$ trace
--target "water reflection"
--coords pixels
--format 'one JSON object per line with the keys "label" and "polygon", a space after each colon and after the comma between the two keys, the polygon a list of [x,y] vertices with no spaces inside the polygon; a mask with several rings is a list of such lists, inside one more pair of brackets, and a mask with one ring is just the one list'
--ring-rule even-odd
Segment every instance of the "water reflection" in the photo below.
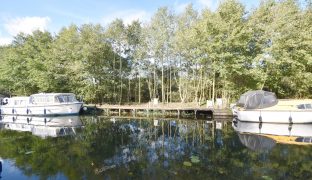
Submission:
{"label": "water reflection", "polygon": [[267,123],[263,123],[243,122],[238,120],[234,120],[232,125],[235,131],[237,131],[240,141],[247,147],[253,150],[258,151],[268,151],[272,149],[277,143],[282,144],[308,145],[312,145],[312,124],[287,124]]}
{"label": "water reflection", "polygon": [[[231,122],[223,121],[205,121],[174,119],[129,119],[81,116],[80,119],[84,128],[77,129],[74,136],[61,136],[43,139],[28,132],[5,129],[0,130],[0,156],[3,160],[3,167],[2,176],[6,179],[309,179],[312,173],[312,161],[311,146],[302,147],[277,144],[265,154],[250,150],[241,143],[239,137],[232,127]],[[46,124],[54,121],[46,119]],[[12,124],[13,119],[7,119]],[[21,121],[14,118],[15,122]]]}
{"label": "water reflection", "polygon": [[[105,149],[106,145],[97,140],[93,140],[96,152],[106,152],[97,160],[92,162],[95,174],[101,175],[114,171],[111,177],[117,178],[115,176],[125,171],[131,171],[132,164],[138,164],[146,178],[153,176],[157,178],[176,175],[180,173],[185,173],[183,167],[189,166],[197,166],[199,162],[205,162],[209,161],[209,155],[204,152],[215,148],[223,148],[223,128],[228,126],[226,122],[204,121],[176,120],[155,119],[151,120],[119,119],[112,118],[104,126],[111,129],[111,132],[102,131],[103,135],[107,138],[105,142],[113,141],[118,144],[110,144],[114,147],[109,147],[111,151]],[[94,131],[100,131],[99,120],[93,119],[86,121],[86,127],[92,126],[95,122],[97,127]],[[154,173],[161,169],[165,170],[169,168],[169,173]],[[105,133],[112,133],[113,137],[107,134]]]}
{"label": "water reflection", "polygon": [[0,119],[0,128],[3,129],[7,129],[17,131],[26,132],[30,132],[34,135],[38,136],[42,138],[49,137],[55,137],[75,134],[75,128],[79,128],[82,127],[82,123],[78,116],[67,116],[47,117],[43,117],[23,116],[1,116]]}

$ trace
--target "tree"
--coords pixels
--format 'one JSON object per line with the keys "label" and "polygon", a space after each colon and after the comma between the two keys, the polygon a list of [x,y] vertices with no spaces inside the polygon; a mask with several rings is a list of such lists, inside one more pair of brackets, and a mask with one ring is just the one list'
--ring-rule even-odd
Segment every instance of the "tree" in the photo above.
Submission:
{"label": "tree", "polygon": [[167,67],[170,59],[170,55],[172,51],[172,39],[174,31],[174,22],[173,15],[168,8],[164,7],[165,8],[159,8],[156,13],[152,18],[150,23],[147,27],[147,35],[145,40],[147,45],[147,50],[149,53],[148,55],[150,60],[153,61],[154,66],[154,70],[153,91],[152,97],[158,97],[157,92],[157,70],[158,62],[161,67],[161,98],[164,104],[166,95],[165,88],[165,76],[164,72],[165,68],[165,64]]}
{"label": "tree", "polygon": [[[126,33],[124,24],[122,20],[118,19],[117,19],[112,22],[109,25],[105,33],[106,33],[106,37],[109,42],[111,43],[114,50],[117,55],[118,53],[119,59],[119,84],[120,82],[119,89],[119,99],[118,101],[120,105],[123,99],[123,85],[124,87],[123,80],[123,76],[126,76],[123,74],[122,67],[123,69],[122,57],[125,55],[127,47],[126,38]],[[113,65],[114,70],[116,69],[115,64],[115,60],[116,58],[114,56],[114,67]],[[115,90],[115,86],[114,84],[114,88]]]}

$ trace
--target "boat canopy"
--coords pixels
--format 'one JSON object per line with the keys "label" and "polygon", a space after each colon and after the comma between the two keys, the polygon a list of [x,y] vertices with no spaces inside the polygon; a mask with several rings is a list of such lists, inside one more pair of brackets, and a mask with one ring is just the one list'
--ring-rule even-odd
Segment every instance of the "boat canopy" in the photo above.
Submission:
{"label": "boat canopy", "polygon": [[258,90],[254,91],[249,91],[241,95],[241,96],[236,105],[240,107],[244,107],[246,109],[260,109],[270,107],[275,105],[279,102],[278,101],[275,94],[276,93],[260,90]]}

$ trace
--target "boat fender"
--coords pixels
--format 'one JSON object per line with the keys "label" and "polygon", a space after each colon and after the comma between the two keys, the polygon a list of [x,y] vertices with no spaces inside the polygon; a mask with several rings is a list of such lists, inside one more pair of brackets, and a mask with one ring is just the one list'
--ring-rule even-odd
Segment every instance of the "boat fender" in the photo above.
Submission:
{"label": "boat fender", "polygon": [[289,123],[292,124],[293,123],[292,118],[290,115],[289,119]]}
{"label": "boat fender", "polygon": [[44,107],[44,114],[46,114],[46,109]]}
{"label": "boat fender", "polygon": [[27,107],[26,112],[27,116],[29,113],[29,109]]}
{"label": "boat fender", "polygon": [[289,133],[292,129],[292,124],[293,123],[289,124],[288,129]]}
{"label": "boat fender", "polygon": [[14,114],[14,108],[12,108],[12,114]]}
{"label": "boat fender", "polygon": [[261,124],[262,122],[262,117],[261,112],[260,110],[259,121]]}

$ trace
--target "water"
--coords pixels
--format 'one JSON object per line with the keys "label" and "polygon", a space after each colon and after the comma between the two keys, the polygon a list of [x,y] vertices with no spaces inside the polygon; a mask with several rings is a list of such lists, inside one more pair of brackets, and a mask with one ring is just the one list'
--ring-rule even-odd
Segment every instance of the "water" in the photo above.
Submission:
{"label": "water", "polygon": [[[2,179],[306,179],[312,177],[312,146],[307,142],[310,138],[305,138],[305,145],[293,136],[312,136],[312,125],[273,125],[237,122],[233,124],[229,121],[180,120],[176,119],[169,120],[159,119],[130,119],[82,116],[82,117],[73,116],[50,118],[33,118],[4,116],[1,121],[0,140],[0,154],[1,160],[0,171]],[[260,137],[259,133],[276,134],[290,138],[295,141],[295,145],[289,140],[274,139],[269,135]]]}

